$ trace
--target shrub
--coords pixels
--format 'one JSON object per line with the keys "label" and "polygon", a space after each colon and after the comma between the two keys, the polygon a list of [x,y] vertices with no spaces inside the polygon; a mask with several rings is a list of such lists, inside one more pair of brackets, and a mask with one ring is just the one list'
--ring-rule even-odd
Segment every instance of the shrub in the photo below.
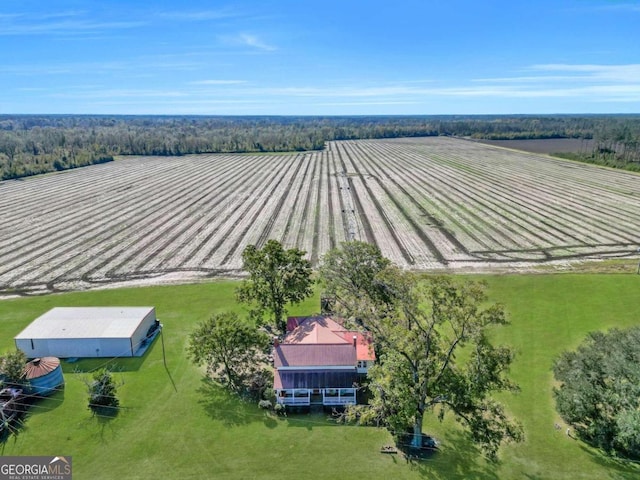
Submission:
{"label": "shrub", "polygon": [[274,410],[277,415],[286,416],[286,407],[284,404],[276,403],[274,406]]}
{"label": "shrub", "polygon": [[118,386],[109,370],[103,368],[93,373],[91,381],[87,383],[88,391],[88,406],[94,413],[98,413],[104,415],[114,415],[118,413],[119,401],[116,395]]}
{"label": "shrub", "polygon": [[23,375],[23,371],[26,361],[25,354],[19,350],[15,350],[15,351],[7,353],[0,358],[0,378],[4,384],[9,385],[13,384],[18,385],[24,383],[22,379]]}
{"label": "shrub", "polygon": [[273,373],[264,367],[262,370],[256,372],[251,378],[248,386],[247,387],[247,393],[252,400],[259,400],[263,399],[268,400],[274,397],[269,395],[269,390],[272,390],[271,385],[273,385]]}
{"label": "shrub", "polygon": [[564,352],[556,361],[554,367],[555,377],[560,386],[554,390],[557,408],[564,420],[573,425],[575,431],[579,437],[587,442],[608,452],[634,458],[640,458],[640,380],[640,369],[637,364],[640,357],[640,327],[635,327],[625,330],[613,329],[606,333],[592,331],[576,351]]}
{"label": "shrub", "polygon": [[273,404],[268,400],[260,400],[258,404],[259,408],[266,410],[270,410],[273,409]]}

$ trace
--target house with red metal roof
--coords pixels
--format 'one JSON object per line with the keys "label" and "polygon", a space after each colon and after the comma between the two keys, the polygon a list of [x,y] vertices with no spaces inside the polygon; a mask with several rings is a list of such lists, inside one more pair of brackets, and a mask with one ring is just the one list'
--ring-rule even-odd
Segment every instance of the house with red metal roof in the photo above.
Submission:
{"label": "house with red metal roof", "polygon": [[323,316],[315,317],[289,317],[287,324],[287,333],[283,340],[274,344],[274,388],[276,392],[277,402],[285,405],[308,406],[314,404],[329,406],[341,406],[356,403],[356,388],[361,376],[365,374],[375,360],[372,337],[368,334],[348,329],[334,319]]}

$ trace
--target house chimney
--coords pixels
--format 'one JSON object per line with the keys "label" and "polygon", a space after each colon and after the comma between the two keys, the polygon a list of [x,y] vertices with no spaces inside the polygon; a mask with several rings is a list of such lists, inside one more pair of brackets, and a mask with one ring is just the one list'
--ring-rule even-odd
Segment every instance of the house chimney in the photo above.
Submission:
{"label": "house chimney", "polygon": [[356,347],[357,343],[357,336],[355,335],[353,335],[353,346]]}

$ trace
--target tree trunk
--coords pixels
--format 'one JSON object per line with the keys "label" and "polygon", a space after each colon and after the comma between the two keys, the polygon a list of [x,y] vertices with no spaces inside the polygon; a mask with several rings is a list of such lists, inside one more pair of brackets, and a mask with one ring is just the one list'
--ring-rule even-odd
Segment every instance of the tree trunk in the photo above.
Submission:
{"label": "tree trunk", "polygon": [[277,305],[274,309],[274,314],[275,326],[278,332],[282,334],[286,334],[286,323],[283,318],[284,313],[282,308],[279,308]]}
{"label": "tree trunk", "polygon": [[422,433],[423,415],[419,414],[416,419],[413,426],[413,434],[411,442],[411,447],[418,448],[422,447]]}

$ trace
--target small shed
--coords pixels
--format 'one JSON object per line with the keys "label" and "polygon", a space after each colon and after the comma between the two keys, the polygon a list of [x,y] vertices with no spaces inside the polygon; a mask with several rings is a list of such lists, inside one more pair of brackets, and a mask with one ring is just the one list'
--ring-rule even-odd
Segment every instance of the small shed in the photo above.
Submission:
{"label": "small shed", "polygon": [[153,333],[158,324],[154,307],[55,307],[36,319],[15,337],[15,346],[26,354],[27,358],[33,358],[53,356],[61,358],[94,357],[129,357],[142,355],[149,335]]}
{"label": "small shed", "polygon": [[64,385],[64,379],[60,360],[56,357],[44,357],[42,358],[36,358],[27,363],[23,370],[23,374],[29,386],[29,393],[40,396],[45,396],[56,392],[60,386]]}

